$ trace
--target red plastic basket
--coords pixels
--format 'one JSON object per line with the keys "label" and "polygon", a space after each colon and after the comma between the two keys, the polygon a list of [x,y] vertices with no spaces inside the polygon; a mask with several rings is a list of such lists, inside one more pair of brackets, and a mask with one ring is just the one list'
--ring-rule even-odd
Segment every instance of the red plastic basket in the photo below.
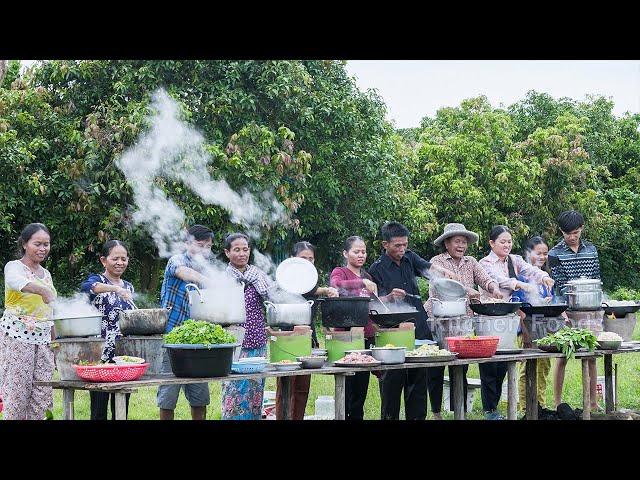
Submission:
{"label": "red plastic basket", "polygon": [[450,351],[459,353],[457,358],[483,358],[492,357],[496,352],[500,337],[496,336],[479,336],[474,338],[462,337],[445,337]]}
{"label": "red plastic basket", "polygon": [[117,382],[137,380],[143,375],[149,366],[149,362],[144,364],[118,365],[114,364],[94,365],[89,366],[73,365],[78,376],[84,380],[94,382]]}

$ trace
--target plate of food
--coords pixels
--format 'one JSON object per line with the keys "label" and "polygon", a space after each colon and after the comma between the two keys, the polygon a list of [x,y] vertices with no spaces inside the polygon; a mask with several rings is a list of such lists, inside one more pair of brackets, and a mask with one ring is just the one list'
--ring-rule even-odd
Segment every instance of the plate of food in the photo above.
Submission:
{"label": "plate of food", "polygon": [[455,360],[458,354],[445,349],[441,349],[436,345],[426,344],[407,352],[405,356],[405,362],[410,363],[420,363],[443,362]]}
{"label": "plate of food", "polygon": [[337,361],[333,362],[333,366],[344,367],[362,367],[375,366],[382,365],[380,361],[376,360],[371,356],[357,352],[353,352],[345,355],[344,357]]}
{"label": "plate of food", "polygon": [[113,359],[115,363],[120,365],[129,364],[140,364],[145,363],[145,359],[139,357],[124,355],[120,356],[117,356],[113,357]]}
{"label": "plate of food", "polygon": [[278,362],[273,362],[269,364],[279,371],[290,371],[300,369],[301,365],[301,362],[299,362],[288,360],[282,360]]}

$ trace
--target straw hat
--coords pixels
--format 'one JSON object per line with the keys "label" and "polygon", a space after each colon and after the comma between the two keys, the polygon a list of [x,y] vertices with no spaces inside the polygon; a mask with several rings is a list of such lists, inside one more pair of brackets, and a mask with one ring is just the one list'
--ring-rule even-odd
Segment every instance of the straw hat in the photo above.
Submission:
{"label": "straw hat", "polygon": [[463,224],[455,223],[448,223],[444,229],[444,233],[434,240],[434,245],[441,246],[443,241],[447,238],[459,235],[466,236],[471,243],[475,243],[479,241],[479,236],[475,233],[467,230]]}

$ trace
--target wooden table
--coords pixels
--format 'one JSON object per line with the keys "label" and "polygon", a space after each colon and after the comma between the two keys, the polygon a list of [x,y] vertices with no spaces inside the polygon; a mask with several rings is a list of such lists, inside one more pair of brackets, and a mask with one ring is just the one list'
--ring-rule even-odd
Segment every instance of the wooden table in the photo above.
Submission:
{"label": "wooden table", "polygon": [[[460,420],[464,419],[463,366],[471,364],[503,362],[508,362],[508,411],[507,418],[513,420],[517,418],[516,402],[517,386],[517,362],[526,360],[526,419],[537,419],[537,410],[536,360],[542,358],[561,358],[564,354],[543,352],[537,349],[526,349],[522,354],[502,355],[495,355],[489,358],[480,358],[460,359],[447,362],[407,363],[395,365],[383,365],[372,367],[324,367],[320,369],[304,369],[286,372],[271,370],[253,374],[233,374],[223,377],[195,378],[180,378],[170,374],[162,374],[151,376],[144,376],[138,381],[101,383],[78,381],[51,381],[34,383],[63,390],[63,418],[67,420],[74,419],[74,390],[101,391],[115,393],[115,420],[126,420],[125,395],[136,391],[141,387],[175,384],[204,383],[216,381],[226,381],[251,379],[258,380],[271,377],[281,378],[281,393],[284,399],[290,397],[291,377],[302,375],[333,375],[335,380],[335,420],[345,420],[345,385],[346,377],[362,371],[380,371],[448,366],[452,368],[454,396],[453,400],[454,418]],[[584,411],[583,418],[590,418],[589,379],[587,360],[601,356],[601,352],[586,352],[575,354],[583,362],[583,391],[586,395],[583,399]],[[283,419],[290,419],[289,402],[283,402]],[[614,353],[626,353],[627,351],[617,351]]]}
{"label": "wooden table", "polygon": [[640,352],[640,344],[631,349],[605,350],[598,350],[598,352],[604,356],[605,386],[605,412],[608,414],[612,413],[615,409],[615,403],[613,399],[614,388],[613,385],[613,380],[612,355],[617,354],[636,353]]}

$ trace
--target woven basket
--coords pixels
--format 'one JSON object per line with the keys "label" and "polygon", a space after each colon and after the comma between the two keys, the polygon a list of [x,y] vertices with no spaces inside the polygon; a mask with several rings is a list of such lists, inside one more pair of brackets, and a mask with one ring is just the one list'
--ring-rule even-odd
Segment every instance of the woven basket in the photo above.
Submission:
{"label": "woven basket", "polygon": [[474,338],[460,337],[447,337],[446,340],[448,343],[449,351],[458,353],[458,358],[485,358],[492,357],[496,352],[500,337],[496,336],[479,336]]}
{"label": "woven basket", "polygon": [[149,363],[131,364],[125,365],[109,364],[90,366],[73,365],[77,374],[82,380],[93,382],[114,382],[131,381],[139,379],[145,372],[149,366]]}

